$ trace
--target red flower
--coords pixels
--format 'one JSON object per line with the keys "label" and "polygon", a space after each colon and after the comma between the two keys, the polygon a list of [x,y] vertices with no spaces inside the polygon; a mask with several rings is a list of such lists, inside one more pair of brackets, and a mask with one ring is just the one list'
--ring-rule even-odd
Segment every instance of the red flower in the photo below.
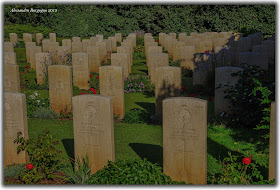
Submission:
{"label": "red flower", "polygon": [[23,73],[24,74],[25,74],[24,70]]}
{"label": "red flower", "polygon": [[21,55],[23,55],[23,52],[20,52]]}
{"label": "red flower", "polygon": [[190,97],[195,97],[195,94],[190,94]]}
{"label": "red flower", "polygon": [[98,75],[96,78],[97,79],[99,79]]}
{"label": "red flower", "polygon": [[79,95],[88,94],[86,93],[80,93]]}
{"label": "red flower", "polygon": [[251,164],[251,159],[248,157],[244,158],[243,157],[242,161],[244,164],[249,165],[250,162]]}
{"label": "red flower", "polygon": [[185,91],[186,89],[183,85],[181,88],[182,91]]}
{"label": "red flower", "polygon": [[94,93],[92,94],[96,94],[96,90],[93,88],[91,88],[91,91]]}
{"label": "red flower", "polygon": [[90,75],[90,79],[92,77],[91,73]]}
{"label": "red flower", "polygon": [[208,53],[208,51],[205,51],[205,53]]}
{"label": "red flower", "polygon": [[26,166],[28,169],[32,169],[34,167],[33,164],[29,164]]}
{"label": "red flower", "polygon": [[29,72],[29,70],[26,71]]}
{"label": "red flower", "polygon": [[210,103],[212,101],[212,97],[209,97],[208,101],[209,100]]}
{"label": "red flower", "polygon": [[25,68],[29,68],[30,67],[26,65]]}
{"label": "red flower", "polygon": [[160,41],[155,41],[158,42]]}
{"label": "red flower", "polygon": [[213,52],[214,51],[209,52],[212,54]]}

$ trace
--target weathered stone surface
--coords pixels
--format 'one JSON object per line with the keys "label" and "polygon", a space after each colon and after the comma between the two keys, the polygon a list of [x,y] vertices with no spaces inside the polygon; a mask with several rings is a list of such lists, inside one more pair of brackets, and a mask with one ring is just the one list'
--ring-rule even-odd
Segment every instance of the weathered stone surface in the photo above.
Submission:
{"label": "weathered stone surface", "polygon": [[178,38],[178,40],[182,42],[185,36],[186,37],[187,36],[186,32],[181,32],[183,33],[179,33]]}
{"label": "weathered stone surface", "polygon": [[179,59],[183,60],[181,61],[181,65],[180,66],[185,69],[193,70],[194,68],[194,61],[195,47],[193,46],[181,46],[183,47],[179,47],[180,56]]}
{"label": "weathered stone surface", "polygon": [[49,33],[49,38],[51,42],[56,42],[56,33]]}
{"label": "weathered stone surface", "polygon": [[82,40],[83,48],[83,52],[86,53],[87,53],[87,47],[90,46],[91,46],[91,40],[89,39],[84,39]]}
{"label": "weathered stone surface", "polygon": [[99,34],[95,36],[98,38],[98,42],[102,42],[104,38],[104,36]]}
{"label": "weathered stone surface", "polygon": [[43,37],[43,34],[41,33],[36,33],[36,41],[37,45],[40,45],[42,41]]}
{"label": "weathered stone surface", "polygon": [[17,64],[16,55],[16,53],[12,52],[4,52],[4,64]]}
{"label": "weathered stone surface", "polygon": [[268,179],[271,180],[276,179],[276,103],[274,102],[271,103],[270,121],[270,129],[269,146],[269,170]]}
{"label": "weathered stone surface", "polygon": [[51,59],[49,53],[35,53],[35,58],[36,70],[36,74],[37,84],[44,84],[45,82],[45,77],[47,73],[47,69],[51,64]]}
{"label": "weathered stone surface", "polygon": [[18,37],[16,33],[9,33],[10,42],[16,43],[18,41]]}
{"label": "weathered stone surface", "polygon": [[125,46],[130,47],[132,52],[133,52],[133,41],[131,40],[126,40],[128,39],[124,40],[125,41],[121,42],[121,46]]}
{"label": "weathered stone surface", "polygon": [[148,48],[151,46],[158,46],[158,42],[147,42],[145,45],[145,53],[147,57],[148,52]]}
{"label": "weathered stone surface", "polygon": [[79,53],[83,52],[83,43],[81,42],[72,42],[72,46],[71,50],[72,48],[72,53]]}
{"label": "weathered stone surface", "polygon": [[104,60],[107,54],[107,50],[106,52],[107,48],[107,46],[106,42],[96,42],[96,47],[97,45],[100,49],[100,57],[101,61]]}
{"label": "weathered stone surface", "polygon": [[57,49],[59,46],[59,42],[52,42],[50,41],[48,45],[49,45],[49,53],[51,53],[51,54],[57,51]]}
{"label": "weathered stone surface", "polygon": [[162,101],[167,98],[171,97],[180,96],[181,88],[182,84],[181,79],[181,68],[177,67],[165,66],[161,67],[159,67],[155,68],[156,81],[155,84],[155,96],[156,100],[155,113],[157,116],[162,117]]}
{"label": "weathered stone surface", "polygon": [[23,41],[26,42],[32,42],[32,35],[28,33],[23,33]]}
{"label": "weathered stone surface", "polygon": [[152,33],[146,33],[145,32],[144,37],[149,36],[153,37],[152,36]]}
{"label": "weathered stone surface", "polygon": [[212,49],[212,41],[208,40],[207,41],[205,40],[201,41],[200,42],[200,46],[198,51],[201,53],[204,53],[206,51],[211,51]]}
{"label": "weathered stone surface", "polygon": [[100,47],[96,46],[88,46],[87,48],[87,52],[89,55],[89,68],[90,72],[97,72],[98,74],[99,70],[100,65],[101,67],[100,52]]}
{"label": "weathered stone surface", "polygon": [[207,80],[207,75],[211,73],[213,68],[212,64],[213,60],[213,56],[212,54],[202,53],[198,53],[194,55],[194,62],[193,79],[193,85],[202,85],[207,83],[206,78]]}
{"label": "weathered stone surface", "polygon": [[80,42],[81,42],[81,38],[79,37],[72,37],[72,41],[73,43]]}
{"label": "weathered stone surface", "polygon": [[170,36],[174,39],[176,39],[176,33],[169,33],[169,37]]}
{"label": "weathered stone surface", "polygon": [[118,42],[122,42],[122,34],[121,33],[116,33],[115,35],[117,43]]}
{"label": "weathered stone surface", "polygon": [[189,183],[197,185],[206,184],[207,182],[207,101],[202,99],[185,97],[174,97],[172,98],[168,98],[163,101],[163,171],[166,175],[170,176],[172,180],[180,181],[184,181],[188,184]]}
{"label": "weathered stone surface", "polygon": [[49,50],[49,46],[50,40],[48,39],[43,39],[42,42],[42,48],[43,52],[47,52],[48,54]]}
{"label": "weathered stone surface", "polygon": [[126,53],[114,53],[112,54],[111,55],[111,65],[114,66],[118,66],[122,67],[123,71],[122,69],[123,80],[124,78],[129,76],[129,71],[131,66],[129,64],[128,54]]}
{"label": "weathered stone surface", "polygon": [[13,92],[4,92],[4,167],[8,165],[12,165],[14,163],[18,164],[19,163],[27,163],[29,160],[28,155],[26,151],[22,151],[18,154],[17,155],[17,150],[18,144],[14,143],[14,141],[17,137],[17,133],[20,132],[24,138],[28,139],[28,132],[27,117],[26,98],[25,94]]}
{"label": "weathered stone surface", "polygon": [[78,86],[81,89],[89,90],[89,79],[90,81],[89,74],[90,76],[89,67],[89,55],[86,53],[73,53],[72,56],[73,75],[73,84],[74,86]]}
{"label": "weathered stone surface", "polygon": [[155,72],[155,68],[165,66],[169,66],[169,57],[167,53],[150,53],[149,56],[149,63],[148,72],[151,77],[151,83],[155,84],[156,80]]}
{"label": "weathered stone surface", "polygon": [[14,47],[13,42],[4,42],[4,52],[14,52]]}
{"label": "weathered stone surface", "polygon": [[106,42],[106,50],[107,54],[111,54],[112,50],[112,44],[111,40],[107,39],[104,39],[103,42]]}
{"label": "weathered stone surface", "polygon": [[162,53],[163,51],[162,46],[148,46],[148,50],[146,51],[148,51],[146,57],[146,61],[148,67],[149,65],[149,54],[152,53]]}
{"label": "weathered stone surface", "polygon": [[269,47],[265,45],[255,45],[254,47],[253,45],[252,52],[254,52],[259,53],[261,57],[261,66],[260,64],[261,69],[265,69],[266,70],[268,69],[269,55],[268,49]]}
{"label": "weathered stone surface", "polygon": [[88,156],[92,174],[96,172],[101,169],[108,164],[108,161],[115,161],[114,138],[113,108],[112,99],[113,98],[99,95],[80,95],[72,98],[73,104],[73,122],[74,140],[75,160],[84,158]]}
{"label": "weathered stone surface", "polygon": [[164,39],[167,34],[165,33],[159,33],[159,43],[162,44],[163,44]]}
{"label": "weathered stone surface", "polygon": [[154,38],[149,36],[145,38],[144,39],[144,46],[146,46],[146,43],[151,42],[155,42]]}
{"label": "weathered stone surface", "polygon": [[133,46],[136,47],[136,34],[132,33],[131,34],[130,33],[126,39],[131,39],[133,43]]}
{"label": "weathered stone surface", "polygon": [[35,53],[39,53],[42,52],[42,47],[40,46],[30,46],[29,50],[30,56],[30,64],[31,68],[35,69],[36,70],[35,55]]}
{"label": "weathered stone surface", "polygon": [[71,108],[72,102],[71,104],[71,99],[73,95],[72,86],[72,70],[70,66],[60,65],[52,65],[48,67],[48,71],[49,91],[50,106],[56,113],[60,114],[63,111],[67,112],[71,112]]}
{"label": "weathered stone surface", "polygon": [[262,59],[260,54],[255,52],[242,52],[244,53],[240,53],[239,60],[239,64],[237,65],[242,66],[242,64],[247,63],[245,64],[252,65],[261,66],[262,63],[261,62]]}
{"label": "weathered stone surface", "polygon": [[177,42],[173,44],[173,52],[172,50],[173,54],[173,60],[174,62],[180,60],[181,56],[180,55],[180,50],[179,52],[180,48],[181,47],[185,46],[185,43],[183,42],[175,41]]}
{"label": "weathered stone surface", "polygon": [[117,51],[117,42],[116,37],[109,37],[107,38],[111,41],[112,47],[112,51],[115,52]]}
{"label": "weathered stone surface", "polygon": [[237,76],[232,76],[233,73],[242,72],[243,72],[243,69],[238,67],[231,67],[227,66],[225,67],[219,67],[215,69],[215,101],[214,110],[216,115],[222,113],[222,112],[231,113],[231,111],[229,107],[230,106],[229,99],[223,98],[227,95],[224,92],[224,91],[232,86],[234,86],[238,83],[239,77]]}
{"label": "weathered stone surface", "polygon": [[[27,63],[28,62],[30,62],[30,56],[29,49],[30,51],[30,46],[36,46],[36,42],[25,42],[26,56]],[[44,48],[44,46],[41,47]]]}
{"label": "weathered stone surface", "polygon": [[131,66],[133,62],[132,57],[131,47],[125,46],[120,46],[118,47],[117,48],[117,53],[126,53],[128,55],[129,63],[129,74],[131,71]]}
{"label": "weathered stone surface", "polygon": [[72,52],[72,43],[71,39],[63,39],[62,42],[62,46],[66,46],[70,47],[70,52]]}
{"label": "weathered stone surface", "polygon": [[103,66],[99,68],[99,73],[100,79],[99,77],[100,87],[100,94],[107,96],[112,97],[113,101],[113,114],[118,115],[121,119],[124,117],[125,111],[124,90],[124,85],[123,80],[124,78],[122,73],[123,69],[123,67],[117,66]]}
{"label": "weathered stone surface", "polygon": [[96,37],[90,37],[91,45],[92,46],[96,46],[97,41],[98,43],[98,38]]}
{"label": "weathered stone surface", "polygon": [[4,91],[7,92],[20,92],[20,87],[19,70],[19,66],[15,64],[4,64]]}
{"label": "weathered stone surface", "polygon": [[230,66],[231,64],[230,60],[231,62],[230,47],[228,46],[217,46],[214,48],[215,54],[215,63],[214,67],[216,68],[217,67]]}

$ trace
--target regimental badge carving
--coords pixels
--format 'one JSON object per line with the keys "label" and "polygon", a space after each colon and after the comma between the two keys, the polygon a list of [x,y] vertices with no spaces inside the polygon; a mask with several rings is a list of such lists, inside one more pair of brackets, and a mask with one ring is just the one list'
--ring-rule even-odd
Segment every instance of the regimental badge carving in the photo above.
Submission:
{"label": "regimental badge carving", "polygon": [[60,95],[63,93],[64,87],[63,82],[60,80],[58,80],[55,86],[55,90],[59,96]]}
{"label": "regimental badge carving", "polygon": [[84,113],[83,117],[82,126],[79,132],[84,133],[90,133],[103,132],[104,130],[102,126],[102,123],[97,123],[98,119],[98,112],[93,103],[89,102],[89,106],[88,104],[84,109]]}

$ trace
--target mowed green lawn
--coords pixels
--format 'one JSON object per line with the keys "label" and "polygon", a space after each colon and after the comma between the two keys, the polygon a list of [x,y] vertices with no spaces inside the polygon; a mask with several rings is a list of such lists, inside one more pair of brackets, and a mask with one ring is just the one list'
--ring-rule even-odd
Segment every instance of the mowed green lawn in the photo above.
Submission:
{"label": "mowed green lawn", "polygon": [[[245,129],[229,129],[222,125],[220,126],[215,126],[208,124],[207,153],[207,166],[209,181],[211,176],[220,172],[222,166],[221,161],[228,156],[228,152],[230,151],[234,154],[242,157],[246,157],[252,154],[254,159],[259,162],[263,162],[265,165],[260,168],[263,172],[264,177],[267,178],[268,154],[258,154],[257,149],[261,142],[256,131]],[[141,159],[146,158],[153,163],[157,163],[162,166],[163,162],[163,143],[162,127],[161,125],[139,124],[130,124],[117,122],[114,125],[115,154],[116,160],[124,160]],[[28,118],[28,125],[29,137],[35,137],[47,129],[59,140],[59,147],[62,151],[64,156],[74,157],[73,120],[62,120],[58,119],[52,120],[36,119]],[[150,94],[140,93],[125,93],[125,111],[127,112],[137,108],[148,111],[151,115],[154,113],[155,105],[155,97]],[[132,67],[133,74],[147,73],[147,66],[144,65],[145,60],[135,60],[138,64]],[[22,66],[28,65],[25,60],[25,48],[14,48],[17,55],[24,51],[22,60],[19,60],[18,64]],[[192,77],[184,77],[182,80],[182,85],[188,88],[192,86]],[[28,91],[38,91],[41,96],[47,98],[49,95],[47,90],[35,90],[21,89],[21,93]],[[35,71],[30,68],[30,72],[23,75],[21,72],[20,76],[26,77],[32,81],[35,77]],[[208,102],[208,116],[213,114],[214,102],[214,97],[213,100]],[[77,92],[73,91],[74,96],[79,94]],[[208,100],[208,97],[197,97],[202,98]],[[143,63],[142,65],[138,63]]]}

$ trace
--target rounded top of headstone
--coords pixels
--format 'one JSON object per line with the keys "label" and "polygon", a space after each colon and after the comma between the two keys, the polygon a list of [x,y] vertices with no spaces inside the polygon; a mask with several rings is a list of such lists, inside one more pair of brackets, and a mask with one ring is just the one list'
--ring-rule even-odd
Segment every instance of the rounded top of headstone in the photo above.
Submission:
{"label": "rounded top of headstone", "polygon": [[199,99],[201,98],[187,97],[169,97],[171,98],[167,98],[163,100],[163,104],[166,103],[167,103],[174,101],[178,101],[176,102],[181,101],[189,101],[194,102],[203,103],[207,104],[207,100]]}

